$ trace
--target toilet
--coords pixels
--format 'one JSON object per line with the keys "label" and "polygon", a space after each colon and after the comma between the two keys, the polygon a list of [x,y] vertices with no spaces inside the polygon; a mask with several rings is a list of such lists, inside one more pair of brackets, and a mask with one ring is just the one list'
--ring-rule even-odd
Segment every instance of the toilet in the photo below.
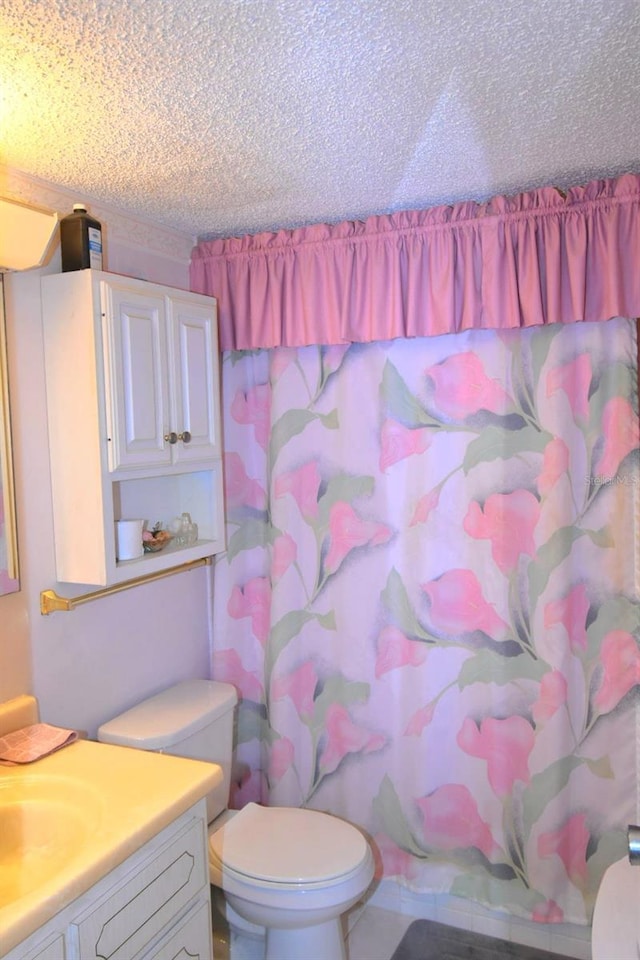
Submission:
{"label": "toilet", "polygon": [[98,731],[98,741],[215,762],[223,769],[223,783],[207,797],[210,879],[214,889],[223,892],[224,913],[230,926],[230,958],[260,957],[266,960],[347,960],[340,916],[361,898],[373,879],[374,863],[370,845],[358,827],[320,811],[287,807],[266,807],[252,802],[239,811],[228,810],[231,771],[234,709],[238,698],[232,684],[196,679],[182,682],[150,698],[102,725]]}

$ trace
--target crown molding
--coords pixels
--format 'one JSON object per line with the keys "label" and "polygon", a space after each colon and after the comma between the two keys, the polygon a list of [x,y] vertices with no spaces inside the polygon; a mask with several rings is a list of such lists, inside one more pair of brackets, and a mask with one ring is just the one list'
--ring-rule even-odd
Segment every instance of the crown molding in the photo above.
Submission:
{"label": "crown molding", "polygon": [[193,248],[196,242],[195,237],[166,227],[148,219],[134,217],[117,208],[85,196],[79,198],[78,191],[72,191],[65,187],[42,180],[24,172],[0,164],[0,196],[44,207],[63,216],[71,212],[75,202],[86,201],[92,213],[101,223],[108,239],[115,241],[120,245],[138,249],[143,248],[182,263],[188,263]]}

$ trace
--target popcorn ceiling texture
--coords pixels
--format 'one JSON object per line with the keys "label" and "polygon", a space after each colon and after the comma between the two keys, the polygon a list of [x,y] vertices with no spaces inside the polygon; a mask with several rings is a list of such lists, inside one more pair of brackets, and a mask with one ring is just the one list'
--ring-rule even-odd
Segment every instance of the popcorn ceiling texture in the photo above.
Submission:
{"label": "popcorn ceiling texture", "polygon": [[563,187],[640,168],[640,3],[636,0],[330,0],[12,0],[0,0],[0,160],[9,167],[76,191],[78,200],[99,201],[197,237],[232,236],[323,221],[329,222],[520,191],[547,184]]}

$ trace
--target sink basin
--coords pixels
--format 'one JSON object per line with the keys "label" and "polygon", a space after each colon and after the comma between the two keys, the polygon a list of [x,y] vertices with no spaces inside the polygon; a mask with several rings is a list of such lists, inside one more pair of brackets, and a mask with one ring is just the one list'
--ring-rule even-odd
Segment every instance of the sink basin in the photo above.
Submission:
{"label": "sink basin", "polygon": [[32,774],[22,775],[0,774],[0,905],[5,905],[22,897],[53,878],[78,855],[91,832],[95,830],[101,804],[98,792],[89,785],[73,778]]}

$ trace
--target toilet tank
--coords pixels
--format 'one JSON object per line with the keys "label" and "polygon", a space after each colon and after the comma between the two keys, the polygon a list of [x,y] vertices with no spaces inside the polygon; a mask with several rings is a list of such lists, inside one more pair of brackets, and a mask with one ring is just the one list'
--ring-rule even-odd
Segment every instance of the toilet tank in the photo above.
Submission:
{"label": "toilet tank", "polygon": [[206,797],[209,823],[228,807],[232,757],[234,708],[237,702],[236,690],[232,685],[217,681],[195,679],[181,682],[145,700],[100,726],[97,735],[101,742],[131,747],[211,762],[219,764],[223,772],[223,782]]}

